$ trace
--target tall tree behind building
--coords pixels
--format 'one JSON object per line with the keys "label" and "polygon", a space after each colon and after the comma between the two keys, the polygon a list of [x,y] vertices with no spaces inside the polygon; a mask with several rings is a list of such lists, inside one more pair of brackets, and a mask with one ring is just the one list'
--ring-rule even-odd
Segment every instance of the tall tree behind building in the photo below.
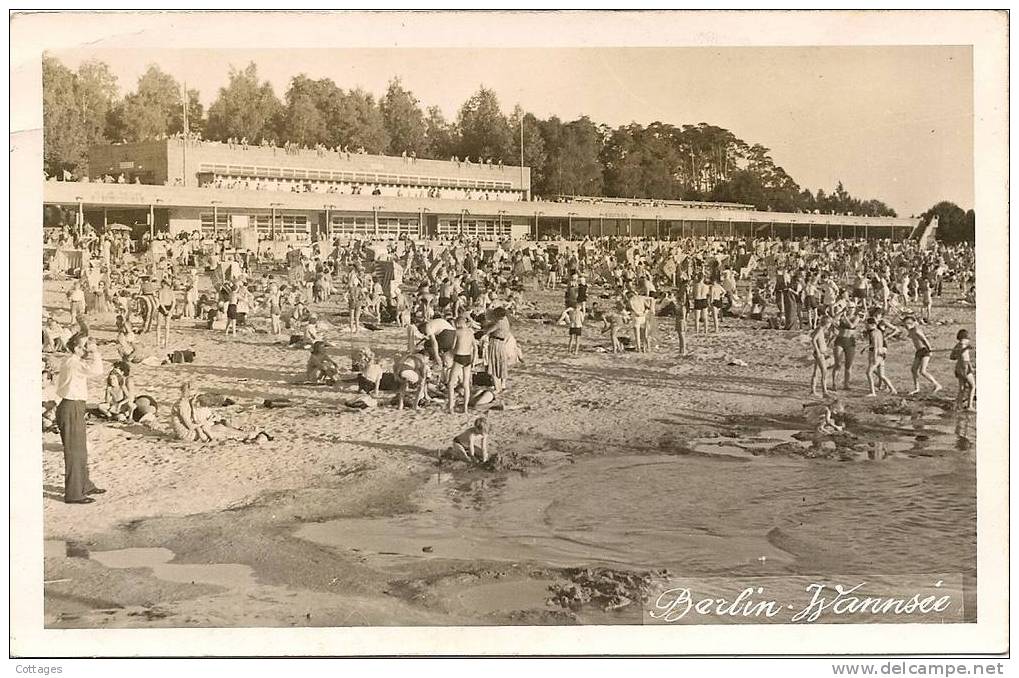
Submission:
{"label": "tall tree behind building", "polygon": [[[183,131],[183,100],[181,84],[171,75],[162,71],[155,65],[151,65],[139,79],[135,91],[127,94],[121,102],[111,111],[107,127],[108,133],[113,139],[131,142],[144,141],[162,136],[175,134]],[[194,132],[201,124],[201,108],[195,90],[189,93],[189,129]],[[196,104],[199,108],[197,118],[194,108]]]}
{"label": "tall tree behind building", "polygon": [[457,123],[459,134],[459,155],[477,161],[481,159],[491,159],[495,161],[511,162],[512,134],[507,120],[501,111],[495,91],[482,87],[464,103],[459,112]]}
{"label": "tall tree behind building", "polygon": [[427,116],[425,120],[425,157],[436,159],[448,159],[456,153],[459,142],[455,126],[447,121],[438,106],[432,106],[427,109]]}
{"label": "tall tree behind building", "polygon": [[387,151],[392,155],[400,155],[405,152],[409,154],[423,155],[426,151],[427,147],[425,118],[417,99],[412,93],[403,88],[399,78],[395,78],[390,81],[385,95],[379,103],[385,127],[389,137],[389,145]]}
{"label": "tall tree behind building", "polygon": [[925,227],[936,214],[939,219],[936,239],[951,243],[962,242],[975,242],[975,213],[972,209],[966,211],[951,201],[941,201],[933,206],[921,215],[921,225]]}
{"label": "tall tree behind building", "polygon": [[383,154],[389,145],[389,139],[382,113],[373,96],[362,89],[358,88],[347,92],[342,96],[331,120],[334,126],[336,144],[349,146],[351,150],[364,149],[366,153]]}
{"label": "tall tree behind building", "polygon": [[565,123],[554,116],[539,124],[544,143],[547,159],[545,165],[540,174],[541,182],[534,191],[540,195],[603,195],[603,168],[599,157],[603,142],[603,133],[587,116]]}
{"label": "tall tree behind building", "polygon": [[521,161],[521,122],[523,126],[523,165],[531,168],[531,176],[532,186],[544,182],[543,174],[547,163],[547,155],[544,142],[539,126],[540,122],[533,114],[524,112],[518,104],[509,118],[512,140],[509,153],[512,157],[504,159],[507,164],[518,165]]}
{"label": "tall tree behind building", "polygon": [[48,174],[60,176],[65,171],[80,175],[87,172],[87,154],[90,146],[103,143],[108,140],[105,134],[108,116],[117,96],[116,79],[104,63],[93,61],[84,62],[75,73],[52,57],[44,56],[42,63],[44,157],[44,169]]}
{"label": "tall tree behind building", "polygon": [[230,138],[248,139],[249,143],[258,143],[264,138],[274,138],[284,109],[269,83],[259,81],[256,65],[252,62],[242,70],[231,69],[227,86],[220,89],[218,97],[209,108],[207,128],[208,138],[224,141]]}

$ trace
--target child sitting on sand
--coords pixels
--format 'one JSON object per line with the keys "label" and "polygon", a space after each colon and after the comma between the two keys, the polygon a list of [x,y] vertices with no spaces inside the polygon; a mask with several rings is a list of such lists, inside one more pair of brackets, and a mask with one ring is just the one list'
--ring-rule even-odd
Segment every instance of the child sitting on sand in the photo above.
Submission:
{"label": "child sitting on sand", "polygon": [[467,429],[454,438],[450,451],[453,458],[470,462],[487,463],[489,459],[488,448],[488,440],[489,430],[486,417],[478,417],[471,428]]}
{"label": "child sitting on sand", "polygon": [[354,370],[358,372],[358,391],[367,393],[378,400],[380,387],[384,372],[373,351],[366,347],[361,349],[353,365]]}
{"label": "child sitting on sand", "polygon": [[133,382],[130,377],[130,365],[125,359],[115,363],[108,376],[104,398],[104,402],[98,405],[99,412],[108,418],[120,421],[131,421],[135,406],[135,399]]}
{"label": "child sitting on sand", "polygon": [[820,417],[818,428],[819,433],[831,435],[835,433],[844,431],[845,427],[841,422],[844,418],[845,413],[845,409],[840,401],[835,400],[823,407]]}
{"label": "child sitting on sand", "polygon": [[306,367],[305,379],[306,383],[331,385],[335,384],[338,372],[338,368],[334,361],[325,353],[325,343],[321,341],[317,341],[313,343]]}
{"label": "child sitting on sand", "polygon": [[72,335],[71,331],[66,327],[62,325],[51,316],[46,326],[43,331],[43,352],[51,351],[62,352],[66,352],[66,344]]}

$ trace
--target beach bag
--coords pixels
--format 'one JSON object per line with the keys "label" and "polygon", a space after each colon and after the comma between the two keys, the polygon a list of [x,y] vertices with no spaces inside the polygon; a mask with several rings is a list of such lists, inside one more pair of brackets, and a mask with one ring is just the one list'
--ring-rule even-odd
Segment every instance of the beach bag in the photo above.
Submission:
{"label": "beach bag", "polygon": [[490,373],[486,372],[478,372],[473,374],[472,379],[472,384],[481,387],[494,387],[495,385],[494,380]]}
{"label": "beach bag", "polygon": [[380,390],[385,391],[395,391],[399,389],[399,384],[394,373],[392,372],[384,372],[380,381]]}
{"label": "beach bag", "polygon": [[190,350],[185,350],[183,351],[177,350],[167,355],[170,363],[176,364],[191,363],[194,361],[195,353]]}

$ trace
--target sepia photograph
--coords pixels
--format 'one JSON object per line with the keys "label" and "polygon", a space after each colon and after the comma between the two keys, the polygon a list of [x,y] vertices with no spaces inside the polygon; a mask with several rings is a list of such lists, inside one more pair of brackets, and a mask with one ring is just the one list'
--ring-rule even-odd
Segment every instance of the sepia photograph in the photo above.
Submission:
{"label": "sepia photograph", "polygon": [[[257,13],[61,13],[13,15],[11,160],[12,421],[12,559],[12,630],[12,655],[723,654],[1007,651],[1008,375],[1007,12]],[[859,28],[833,40],[833,26]]]}

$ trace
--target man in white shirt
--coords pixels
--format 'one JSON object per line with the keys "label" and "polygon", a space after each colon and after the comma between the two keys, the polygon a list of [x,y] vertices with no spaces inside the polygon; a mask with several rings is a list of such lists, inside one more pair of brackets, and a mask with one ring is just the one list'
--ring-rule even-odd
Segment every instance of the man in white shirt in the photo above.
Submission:
{"label": "man in white shirt", "polygon": [[89,479],[87,459],[87,445],[85,417],[89,378],[102,376],[104,372],[103,360],[93,340],[77,334],[69,340],[67,348],[71,354],[61,366],[56,383],[56,394],[59,400],[56,413],[56,420],[60,433],[64,451],[65,479],[64,502],[74,504],[94,503],[94,499],[88,495],[101,494],[106,491],[95,486]]}

